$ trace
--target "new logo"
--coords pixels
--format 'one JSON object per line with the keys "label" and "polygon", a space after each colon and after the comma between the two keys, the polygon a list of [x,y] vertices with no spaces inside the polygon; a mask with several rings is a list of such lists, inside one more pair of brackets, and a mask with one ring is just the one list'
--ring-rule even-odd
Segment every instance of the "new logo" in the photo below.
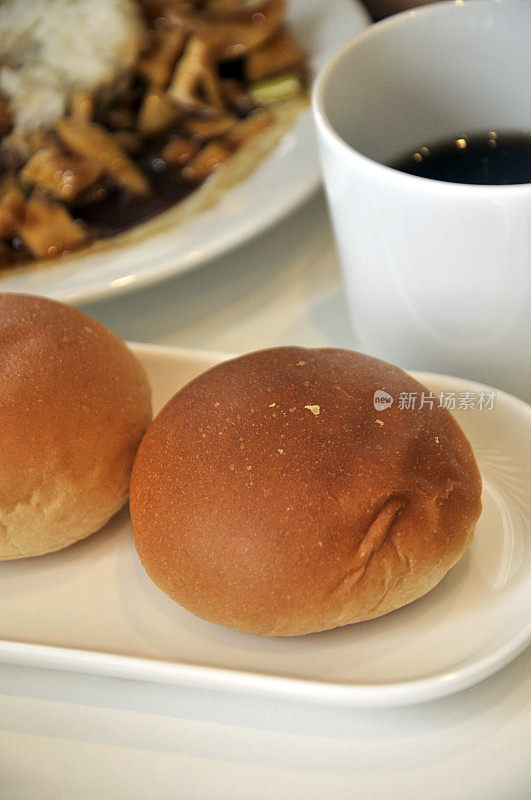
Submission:
{"label": "new logo", "polygon": [[394,399],[391,395],[383,390],[377,390],[374,394],[373,399],[374,407],[377,411],[383,411],[389,408],[393,405]]}

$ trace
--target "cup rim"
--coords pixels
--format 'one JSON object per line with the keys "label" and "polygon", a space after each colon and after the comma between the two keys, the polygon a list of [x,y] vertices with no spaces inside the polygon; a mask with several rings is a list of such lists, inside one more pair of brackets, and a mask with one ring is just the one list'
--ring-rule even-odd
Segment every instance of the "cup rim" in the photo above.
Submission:
{"label": "cup rim", "polygon": [[403,25],[407,19],[423,16],[435,16],[448,13],[451,7],[457,10],[449,13],[462,13],[460,9],[509,5],[514,6],[521,4],[523,0],[446,0],[406,10],[372,24],[340,48],[320,70],[316,77],[312,90],[312,109],[316,125],[321,134],[338,147],[351,162],[357,163],[366,170],[374,171],[376,175],[392,183],[401,183],[425,192],[446,193],[457,190],[470,194],[476,192],[486,196],[500,193],[528,194],[531,190],[531,183],[503,184],[470,184],[438,180],[405,173],[365,155],[347,142],[338,132],[330,120],[325,108],[325,97],[327,86],[338,65],[362,42],[380,35],[380,31]]}

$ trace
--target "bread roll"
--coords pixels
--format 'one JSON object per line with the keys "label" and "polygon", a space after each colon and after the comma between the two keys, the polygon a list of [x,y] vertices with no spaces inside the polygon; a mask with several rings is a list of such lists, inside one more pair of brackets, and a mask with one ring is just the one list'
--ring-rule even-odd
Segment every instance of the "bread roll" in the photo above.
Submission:
{"label": "bread roll", "polygon": [[[399,407],[400,392],[417,392],[417,407],[425,387],[400,369],[368,356],[344,350],[287,347],[256,352],[218,365],[191,382],[174,396],[151,425],[139,449],[133,470],[130,503],[137,552],[149,576],[165,593],[201,618],[263,636],[307,634],[378,617],[413,601],[433,588],[459,559],[471,541],[481,509],[481,480],[471,447],[454,418],[436,402],[411,411]],[[395,399],[391,407],[376,411],[373,395],[382,389]]]}
{"label": "bread roll", "polygon": [[0,560],[39,555],[62,548],[99,530],[126,501],[131,470],[138,444],[151,419],[150,390],[142,367],[124,343],[102,325],[80,311],[53,301],[33,296],[0,293]]}

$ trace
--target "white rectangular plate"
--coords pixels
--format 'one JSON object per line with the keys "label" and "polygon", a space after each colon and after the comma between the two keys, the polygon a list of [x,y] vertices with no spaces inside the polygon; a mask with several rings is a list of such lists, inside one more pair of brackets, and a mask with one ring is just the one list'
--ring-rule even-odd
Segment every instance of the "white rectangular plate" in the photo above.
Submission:
{"label": "white rectangular plate", "polygon": [[[529,496],[526,479],[529,469],[531,418],[529,406],[500,392],[493,410],[462,411],[456,414],[477,452],[485,481],[483,513],[473,547],[437,588],[420,600],[381,619],[316,635],[286,639],[264,639],[230,630],[200,620],[166,597],[149,579],[137,559],[127,507],[100,532],[56,554],[0,563],[0,661],[259,694],[279,694],[308,700],[358,706],[396,705],[436,698],[471,685],[500,668],[526,647],[530,634],[528,619],[529,582],[528,551]],[[152,386],[155,412],[187,381],[224,358],[221,354],[133,345],[144,365]],[[482,387],[461,379],[430,375],[422,378],[432,391],[479,392]]]}

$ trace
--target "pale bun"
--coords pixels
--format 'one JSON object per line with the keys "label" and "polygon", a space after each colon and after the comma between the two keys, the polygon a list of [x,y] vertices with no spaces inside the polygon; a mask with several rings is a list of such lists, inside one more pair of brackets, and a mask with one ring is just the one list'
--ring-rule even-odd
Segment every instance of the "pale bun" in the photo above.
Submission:
{"label": "pale bun", "polygon": [[122,341],[102,325],[79,310],[44,298],[17,294],[0,293],[0,528],[0,560],[39,555],[65,547],[101,528],[126,502],[131,469],[138,444],[151,419],[150,390],[143,368]]}
{"label": "pale bun", "polygon": [[[471,541],[481,509],[481,479],[471,447],[452,415],[434,402],[418,410],[406,410],[397,402],[401,392],[430,392],[402,370],[368,356],[344,350],[286,347],[257,352],[220,364],[191,382],[174,396],[151,425],[139,449],[133,471],[130,502],[136,548],[149,577],[169,596],[205,620],[260,635],[299,635],[375,618],[413,601],[433,588],[459,559]],[[382,389],[394,397],[394,405],[380,412],[374,409],[374,393]]]}

